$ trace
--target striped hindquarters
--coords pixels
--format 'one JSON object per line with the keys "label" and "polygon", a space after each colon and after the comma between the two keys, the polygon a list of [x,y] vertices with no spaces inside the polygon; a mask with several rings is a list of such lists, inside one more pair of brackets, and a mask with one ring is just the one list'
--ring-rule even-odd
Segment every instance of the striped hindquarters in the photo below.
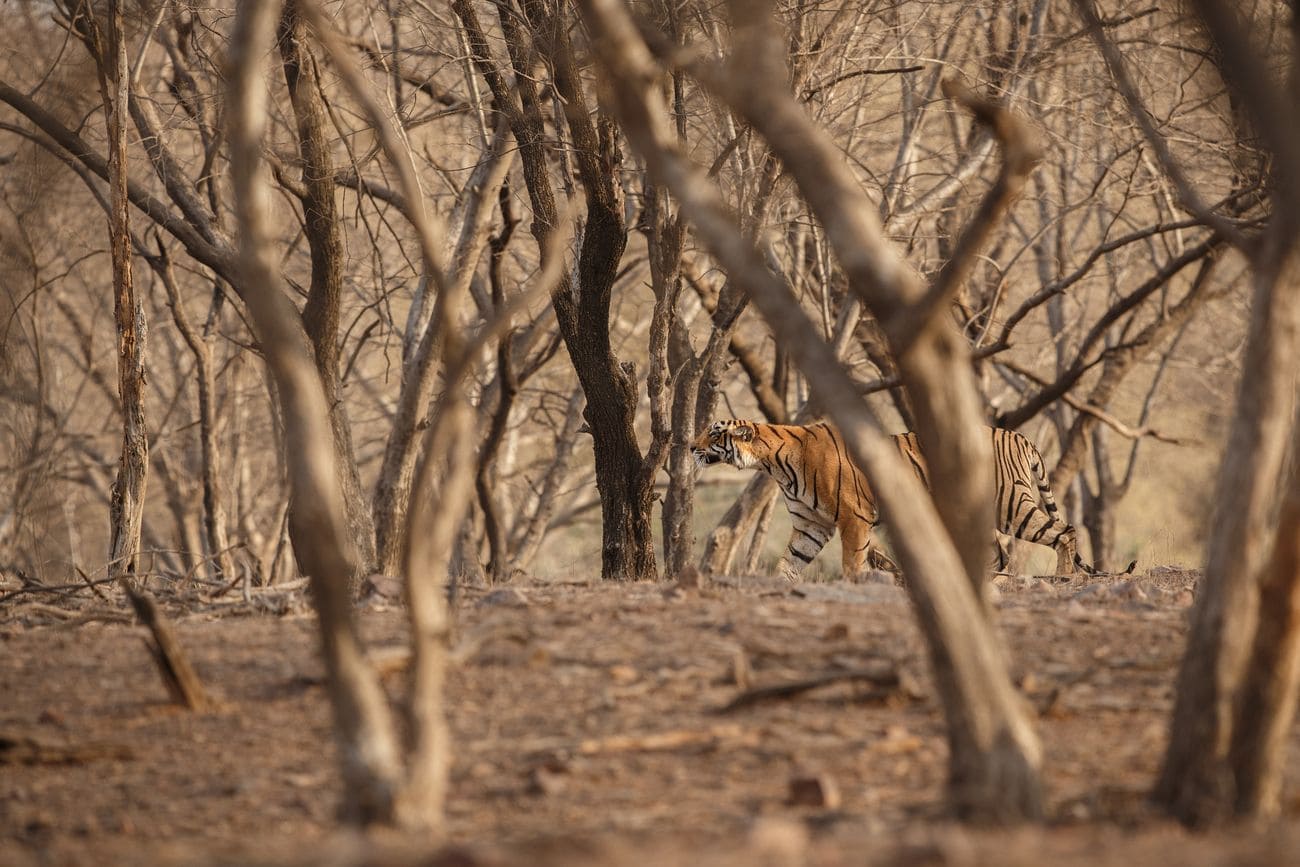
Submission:
{"label": "striped hindquarters", "polygon": [[1059,549],[1062,544],[1067,544],[1073,557],[1076,530],[1061,519],[1058,507],[1047,480],[1041,453],[1026,437],[1014,431],[999,429],[991,429],[995,468],[997,529],[1004,534],[1027,541]]}

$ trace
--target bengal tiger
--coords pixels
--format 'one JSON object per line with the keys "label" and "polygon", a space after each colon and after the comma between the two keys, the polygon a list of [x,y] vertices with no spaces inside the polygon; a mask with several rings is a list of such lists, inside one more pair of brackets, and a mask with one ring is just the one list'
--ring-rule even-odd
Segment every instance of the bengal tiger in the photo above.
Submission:
{"label": "bengal tiger", "polygon": [[[843,573],[847,577],[859,573],[867,563],[893,565],[876,547],[871,534],[879,519],[877,503],[866,478],[850,460],[841,433],[825,422],[805,426],[768,424],[734,419],[713,422],[691,446],[697,467],[726,463],[741,469],[758,469],[770,475],[780,486],[793,522],[793,531],[780,567],[783,574],[796,576],[816,557],[837,529],[841,532]],[[1053,548],[1057,554],[1057,574],[1071,574],[1077,569],[1092,572],[1078,557],[1076,529],[1062,520],[1044,473],[1043,459],[1037,448],[1024,435],[1005,429],[986,428],[992,437],[995,472],[997,530],[1003,534]],[[892,436],[899,452],[928,487],[929,476],[914,432]],[[999,539],[996,549],[999,571],[1006,566],[1006,556]]]}

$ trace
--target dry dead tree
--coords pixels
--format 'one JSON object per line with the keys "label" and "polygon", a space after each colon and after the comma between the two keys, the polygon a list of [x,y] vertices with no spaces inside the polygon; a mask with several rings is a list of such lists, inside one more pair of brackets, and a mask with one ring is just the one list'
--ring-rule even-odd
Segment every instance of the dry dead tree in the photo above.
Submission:
{"label": "dry dead tree", "polygon": [[[549,264],[535,281],[531,291],[516,297],[468,339],[458,329],[469,286],[467,253],[456,264],[460,276],[447,272],[441,261],[441,227],[427,212],[409,150],[320,9],[308,0],[291,0],[335,65],[349,91],[363,108],[399,178],[405,213],[415,229],[428,279],[437,293],[422,343],[428,352],[438,351],[444,391],[435,405],[406,520],[403,560],[413,649],[408,699],[410,730],[405,756],[377,676],[362,654],[346,578],[352,567],[323,391],[311,365],[311,352],[265,241],[267,189],[259,169],[266,97],[260,61],[270,46],[279,4],[245,4],[236,21],[229,105],[232,166],[242,238],[241,267],[250,291],[248,301],[281,402],[293,495],[314,544],[299,555],[310,578],[319,621],[347,793],[345,808],[352,822],[397,824],[409,828],[441,828],[450,749],[442,702],[451,620],[447,605],[448,557],[468,506],[473,480],[473,418],[464,383],[484,342],[499,337],[513,315],[560,279],[564,260],[553,246],[547,249]],[[509,141],[498,135],[488,175],[496,170]],[[476,194],[485,199],[495,195],[496,184],[482,183]],[[562,245],[569,239],[565,222],[554,233],[555,244]],[[468,220],[464,244],[472,243],[474,220]]]}
{"label": "dry dead tree", "polygon": [[211,704],[168,620],[136,581],[149,465],[149,446],[144,404],[145,380],[144,342],[146,335],[144,307],[134,282],[131,263],[132,239],[129,219],[127,121],[131,82],[122,4],[117,0],[109,0],[106,36],[88,6],[81,7],[76,28],[93,54],[106,109],[109,144],[107,172],[110,193],[107,205],[113,277],[114,312],[117,340],[118,393],[123,421],[122,450],[110,502],[110,543],[108,570],[131,602],[139,620],[152,634],[148,647],[171,698],[191,710],[202,710]]}
{"label": "dry dead tree", "polygon": [[[112,493],[111,520],[110,571],[122,578],[125,587],[133,586],[130,576],[136,570],[143,516],[149,454],[148,438],[144,412],[144,309],[133,283],[127,187],[127,106],[129,102],[130,77],[121,3],[113,0],[109,4],[109,42],[99,50],[97,67],[107,104],[109,133],[110,221],[114,294],[114,314],[118,338],[118,379],[124,426],[121,458]],[[86,16],[91,38],[97,41],[101,34],[92,17]]]}
{"label": "dry dead tree", "polygon": [[232,177],[241,235],[240,266],[246,284],[248,308],[255,321],[266,362],[275,381],[283,413],[289,479],[303,531],[314,540],[297,554],[312,584],[313,602],[317,610],[346,793],[345,811],[354,822],[385,821],[392,817],[400,781],[399,747],[390,713],[378,679],[364,657],[352,610],[348,581],[355,565],[347,541],[342,493],[336,476],[328,409],[310,349],[266,244],[267,190],[260,169],[261,142],[266,120],[265,58],[272,46],[280,3],[251,3],[240,6],[232,39],[228,116]]}
{"label": "dry dead tree", "polygon": [[[617,0],[583,0],[581,5],[626,134],[646,160],[649,171],[671,191],[711,251],[748,290],[780,342],[794,357],[843,434],[854,458],[873,480],[891,525],[909,528],[899,539],[899,553],[911,587],[949,724],[951,804],[962,817],[992,821],[1015,821],[1041,816],[1040,746],[1006,673],[1001,649],[985,616],[979,594],[987,551],[991,465],[980,432],[968,350],[941,316],[914,324],[910,306],[929,296],[917,277],[885,240],[874,210],[843,165],[839,152],[788,93],[765,6],[738,2],[732,6],[743,69],[691,66],[692,73],[763,133],[825,225],[853,290],[883,322],[912,323],[902,364],[916,400],[926,406],[917,413],[931,452],[941,457],[935,467],[936,490],[970,510],[945,525],[928,494],[901,461],[829,347],[781,280],[770,272],[723,205],[716,189],[679,153],[658,83],[662,73],[626,10]],[[951,287],[938,282],[938,293],[945,298]],[[953,281],[961,275],[959,262],[952,269]]]}

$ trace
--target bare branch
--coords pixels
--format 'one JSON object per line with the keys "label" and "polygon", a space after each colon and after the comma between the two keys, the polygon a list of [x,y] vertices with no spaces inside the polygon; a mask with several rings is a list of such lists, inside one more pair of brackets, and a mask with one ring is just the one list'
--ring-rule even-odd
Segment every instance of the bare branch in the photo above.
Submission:
{"label": "bare branch", "polygon": [[1233,224],[1208,207],[1171,151],[1165,138],[1156,127],[1130,76],[1124,59],[1115,44],[1106,34],[1095,8],[1095,0],[1073,0],[1075,6],[1086,23],[1089,33],[1102,55],[1118,90],[1128,105],[1131,113],[1167,175],[1175,186],[1183,207],[1203,224],[1239,248],[1246,241]]}
{"label": "bare branch", "polygon": [[1042,157],[1042,149],[1034,132],[1021,118],[993,100],[979,95],[954,77],[943,81],[944,94],[967,108],[980,124],[992,130],[1002,147],[1004,159],[995,182],[969,221],[956,243],[952,254],[923,298],[897,314],[883,324],[894,340],[896,354],[902,355],[935,317],[946,315],[950,303],[963,286],[978,252],[998,226],[999,219],[1019,195],[1030,173]]}

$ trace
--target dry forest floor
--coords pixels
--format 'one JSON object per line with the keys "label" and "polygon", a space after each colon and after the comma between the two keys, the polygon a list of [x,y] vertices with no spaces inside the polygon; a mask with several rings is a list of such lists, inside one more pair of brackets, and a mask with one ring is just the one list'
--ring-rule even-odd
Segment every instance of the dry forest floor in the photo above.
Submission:
{"label": "dry forest floor", "polygon": [[[946,758],[944,727],[904,591],[885,583],[789,583],[763,579],[723,579],[702,588],[519,581],[503,588],[466,590],[458,598],[457,663],[447,695],[455,741],[447,842],[341,832],[332,821],[341,796],[313,620],[300,590],[267,590],[242,601],[163,598],[199,674],[222,701],[217,710],[193,715],[173,708],[126,608],[113,597],[21,592],[1,583],[0,658],[0,865],[77,864],[777,865],[1300,864],[1300,726],[1291,733],[1284,820],[1270,828],[1191,835],[1152,814],[1143,800],[1161,755],[1196,573],[1157,568],[1141,576],[1104,579],[997,578],[995,609],[1018,686],[1035,709],[1043,744],[1049,820],[1044,826],[998,831],[958,827],[941,810]],[[361,606],[362,627],[393,695],[402,691],[403,614],[398,601],[378,593]]]}

